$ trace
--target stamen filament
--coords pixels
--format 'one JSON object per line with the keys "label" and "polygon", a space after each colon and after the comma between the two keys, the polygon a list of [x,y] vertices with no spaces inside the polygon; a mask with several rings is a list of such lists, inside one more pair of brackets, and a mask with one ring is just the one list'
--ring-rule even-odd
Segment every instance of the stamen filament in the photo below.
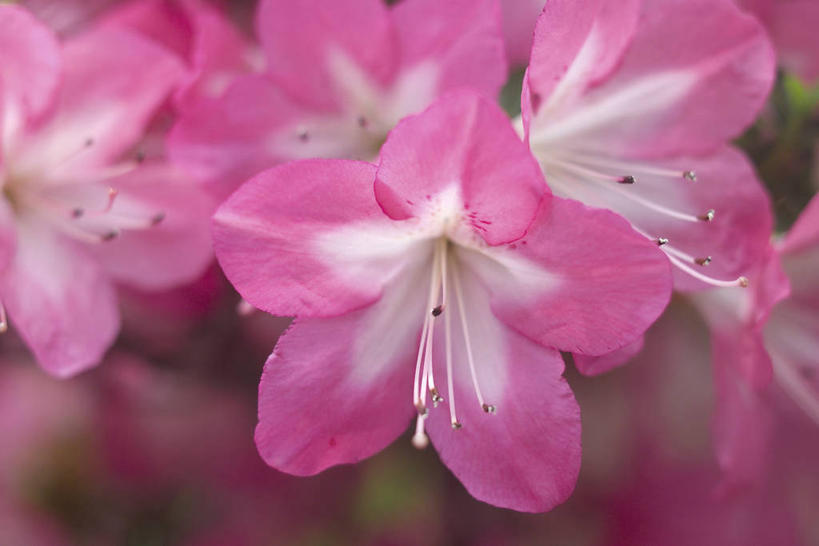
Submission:
{"label": "stamen filament", "polygon": [[494,410],[494,406],[488,406],[485,402],[478,382],[476,368],[473,355],[463,301],[463,296],[459,276],[457,264],[454,259],[452,263],[453,282],[455,290],[455,298],[457,302],[467,356],[473,387],[479,404],[483,410],[488,412],[486,408],[492,407]]}
{"label": "stamen filament", "polygon": [[[718,280],[703,274],[697,271],[671,253],[666,252],[667,256],[672,263],[673,264],[688,274],[695,278],[713,286],[720,287],[739,287],[746,288],[749,284],[747,277],[741,276],[736,279],[730,281]],[[667,246],[663,246],[662,249],[666,250]]]}
{"label": "stamen filament", "polygon": [[560,152],[560,155],[566,156],[569,160],[577,163],[590,164],[602,168],[610,168],[617,171],[628,172],[635,172],[648,175],[654,175],[660,177],[675,178],[696,181],[696,173],[692,170],[681,171],[667,168],[649,166],[638,162],[633,163],[620,161],[602,156],[598,154],[584,154],[577,152],[567,150]]}
{"label": "stamen filament", "polygon": [[8,329],[8,322],[5,308],[1,300],[0,303],[0,334],[5,333]]}

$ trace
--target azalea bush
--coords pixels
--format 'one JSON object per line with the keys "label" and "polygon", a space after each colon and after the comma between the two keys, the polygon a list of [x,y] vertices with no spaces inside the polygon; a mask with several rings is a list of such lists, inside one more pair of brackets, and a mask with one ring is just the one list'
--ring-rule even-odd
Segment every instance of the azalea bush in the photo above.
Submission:
{"label": "azalea bush", "polygon": [[183,545],[334,544],[810,545],[819,543],[819,204],[814,152],[819,132],[819,5],[809,0],[266,0],[235,2],[200,0],[26,0],[0,3],[0,500],[0,545],[120,544]]}

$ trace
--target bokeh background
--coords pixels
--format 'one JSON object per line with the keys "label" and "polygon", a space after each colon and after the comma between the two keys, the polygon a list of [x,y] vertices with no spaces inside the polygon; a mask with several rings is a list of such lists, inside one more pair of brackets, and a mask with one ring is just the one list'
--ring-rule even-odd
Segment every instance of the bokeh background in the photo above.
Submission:
{"label": "bokeh background", "polygon": [[[652,329],[643,352],[629,365],[597,378],[580,377],[568,363],[567,375],[581,406],[583,423],[583,465],[577,490],[570,501],[547,514],[531,515],[497,509],[474,500],[438,460],[434,450],[417,451],[410,445],[410,431],[386,451],[356,466],[336,468],[312,478],[294,478],[269,469],[258,456],[253,442],[258,381],[264,361],[289,319],[236,311],[240,301],[215,266],[195,285],[163,294],[130,294],[123,300],[125,323],[118,342],[102,366],[71,380],[57,381],[39,370],[14,334],[0,336],[0,545],[253,545],[258,544],[355,545],[762,545],[819,544],[819,436],[815,426],[784,397],[779,400],[772,471],[759,487],[723,492],[711,442],[712,380],[707,330],[699,316],[683,301],[675,301],[669,313]],[[819,89],[781,72],[767,108],[738,144],[747,151],[771,193],[779,230],[787,230],[819,187]],[[513,74],[500,99],[511,115],[516,113],[522,73]],[[236,21],[246,25],[253,3],[230,3]],[[665,358],[671,352],[685,358]]]}

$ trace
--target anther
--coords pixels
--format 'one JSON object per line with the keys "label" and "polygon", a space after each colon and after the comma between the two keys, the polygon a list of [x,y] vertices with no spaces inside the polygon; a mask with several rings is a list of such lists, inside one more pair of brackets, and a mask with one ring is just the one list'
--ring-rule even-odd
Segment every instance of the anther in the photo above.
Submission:
{"label": "anther", "polygon": [[135,161],[139,164],[143,163],[145,161],[146,157],[145,151],[141,151],[141,150],[136,152],[135,157]]}
{"label": "anther", "polygon": [[669,243],[669,239],[664,237],[658,237],[656,240],[658,246],[663,246],[668,244]]}
{"label": "anther", "polygon": [[443,311],[443,305],[439,305],[434,308],[433,308],[431,313],[433,317],[436,317],[441,315]]}
{"label": "anther", "polygon": [[309,134],[307,130],[303,129],[298,132],[298,139],[302,142],[306,142],[310,139]]}
{"label": "anther", "polygon": [[88,148],[94,145],[94,141],[95,142],[93,138],[89,137],[84,142],[83,146],[86,148]]}
{"label": "anther", "polygon": [[431,391],[430,392],[431,398],[437,408],[437,404],[444,401],[444,399],[440,394],[436,387],[429,390]]}
{"label": "anther", "polygon": [[635,177],[630,175],[628,175],[622,177],[618,179],[618,183],[623,184],[634,184],[636,181]]}
{"label": "anther", "polygon": [[712,222],[715,216],[715,210],[713,209],[708,209],[704,214],[697,217],[700,220],[706,222]]}
{"label": "anther", "polygon": [[424,403],[419,401],[415,403],[415,407],[419,415],[420,416],[425,417],[428,413],[428,409]]}
{"label": "anther", "polygon": [[73,209],[71,213],[72,218],[76,219],[81,218],[84,214],[85,213],[84,209],[78,207],[78,208]]}
{"label": "anther", "polygon": [[697,258],[694,260],[696,264],[701,266],[705,266],[709,265],[712,261],[712,257],[711,256],[707,256],[703,258]]}
{"label": "anther", "polygon": [[697,180],[697,176],[695,171],[691,170],[688,170],[683,172],[683,178],[687,179],[688,180],[694,182]]}
{"label": "anther", "polygon": [[458,430],[462,428],[462,424],[461,423],[457,421],[453,421],[451,424],[452,429],[454,430]]}
{"label": "anther", "polygon": [[164,220],[166,216],[164,212],[162,212],[155,214],[151,219],[151,226],[155,226],[159,224]]}
{"label": "anther", "polygon": [[117,231],[113,231],[113,230],[106,233],[101,236],[101,240],[104,242],[108,242],[113,240],[117,238],[119,236],[119,232]]}
{"label": "anther", "polygon": [[363,128],[367,128],[367,127],[369,123],[367,119],[367,118],[362,115],[357,117],[357,122],[358,126],[363,129]]}
{"label": "anther", "polygon": [[496,408],[494,405],[482,404],[482,408],[485,413],[490,414],[495,414],[496,412]]}
{"label": "anther", "polygon": [[743,288],[747,288],[749,285],[749,281],[747,277],[742,276],[740,277],[739,277],[737,281],[739,286]]}

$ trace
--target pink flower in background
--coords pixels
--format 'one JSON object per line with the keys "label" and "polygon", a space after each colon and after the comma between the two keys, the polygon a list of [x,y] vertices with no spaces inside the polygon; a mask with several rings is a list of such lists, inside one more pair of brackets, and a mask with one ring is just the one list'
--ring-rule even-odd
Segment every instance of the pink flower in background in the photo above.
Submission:
{"label": "pink flower in background", "polygon": [[216,254],[229,279],[248,303],[273,314],[299,316],[267,362],[260,387],[257,445],[268,464],[296,475],[311,475],[336,464],[356,462],[379,451],[401,434],[414,413],[417,419],[413,444],[424,447],[428,432],[442,459],[474,496],[492,504],[528,511],[546,511],[569,496],[579,469],[579,411],[564,378],[560,350],[603,355],[636,339],[661,312],[670,294],[668,263],[614,214],[549,196],[537,166],[498,107],[472,93],[459,93],[438,102],[422,114],[406,119],[391,133],[382,149],[379,165],[339,160],[315,160],[291,163],[262,173],[243,186],[217,211],[213,226]]}
{"label": "pink flower in background", "polygon": [[[100,24],[118,26],[131,29],[163,45],[188,62],[189,72],[175,94],[174,103],[177,108],[193,108],[201,102],[205,103],[223,94],[236,77],[256,70],[262,61],[260,52],[256,51],[235,26],[221,11],[205,0],[134,0],[121,3],[104,14],[100,19]],[[203,104],[200,108],[209,108]]]}
{"label": "pink flower in background", "polygon": [[2,163],[0,167],[0,309],[5,328],[5,311],[13,326],[46,370],[63,378],[96,364],[117,334],[119,322],[115,284],[119,282],[143,289],[159,290],[196,279],[211,259],[206,223],[212,204],[189,180],[163,161],[141,161],[137,147],[145,127],[185,74],[175,56],[129,31],[107,28],[86,31],[60,45],[50,30],[21,8],[3,5],[0,9],[0,84],[2,91]]}
{"label": "pink flower in background", "polygon": [[506,76],[498,3],[493,0],[407,0],[388,8],[382,0],[299,1],[263,0],[258,5],[256,28],[267,62],[267,74],[240,78],[217,103],[187,110],[171,134],[170,151],[173,158],[194,173],[213,182],[226,194],[252,175],[281,161],[317,157],[373,159],[389,131],[403,116],[420,111],[443,92],[459,87],[470,87],[494,97],[498,92]]}
{"label": "pink flower in background", "polygon": [[508,61],[511,67],[524,67],[528,63],[532,44],[535,25],[544,5],[546,0],[501,0],[504,39]]}
{"label": "pink flower in background", "polygon": [[819,278],[816,273],[819,269],[819,197],[814,197],[785,238],[777,247],[785,274],[790,282],[790,296],[775,306],[764,328],[765,346],[771,357],[774,376],[779,386],[813,421],[819,424]]}
{"label": "pink flower in background", "polygon": [[523,127],[532,152],[541,164],[550,188],[558,195],[576,198],[590,205],[612,209],[626,217],[647,240],[661,247],[675,267],[675,286],[681,289],[744,285],[746,269],[764,255],[772,227],[768,199],[745,156],[726,144],[751,123],[766,98],[774,76],[773,54],[762,27],[750,16],[743,14],[730,0],[582,1],[550,0],[537,23],[531,58],[523,88]]}
{"label": "pink flower in background", "polygon": [[811,83],[819,77],[819,33],[815,32],[819,24],[819,4],[814,0],[737,0],[739,4],[758,17],[762,24],[766,27],[776,49],[780,64]]}

